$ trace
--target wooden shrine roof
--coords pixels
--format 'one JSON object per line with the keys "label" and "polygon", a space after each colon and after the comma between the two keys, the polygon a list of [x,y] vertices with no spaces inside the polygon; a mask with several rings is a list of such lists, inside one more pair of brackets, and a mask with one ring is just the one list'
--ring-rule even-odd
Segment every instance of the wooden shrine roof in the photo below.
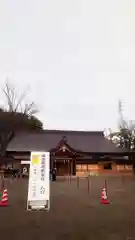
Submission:
{"label": "wooden shrine roof", "polygon": [[56,149],[60,142],[61,143],[66,144],[72,149],[76,152],[97,153],[124,153],[125,151],[124,149],[118,148],[112,142],[108,140],[104,137],[104,133],[101,131],[76,131],[54,130],[45,130],[40,132],[35,131],[31,132],[23,132],[16,134],[16,136],[12,139],[7,148],[7,151],[23,152],[36,151],[50,151],[55,148]]}

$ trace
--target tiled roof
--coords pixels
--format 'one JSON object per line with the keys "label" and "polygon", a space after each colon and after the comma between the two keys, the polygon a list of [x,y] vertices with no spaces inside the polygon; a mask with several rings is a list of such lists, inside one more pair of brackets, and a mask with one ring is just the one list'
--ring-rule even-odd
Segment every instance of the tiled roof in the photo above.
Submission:
{"label": "tiled roof", "polygon": [[67,144],[73,149],[77,152],[88,152],[101,153],[106,152],[104,153],[124,152],[123,149],[117,148],[115,145],[105,138],[103,132],[95,131],[74,131],[54,130],[43,130],[45,131],[37,132],[26,132],[18,133],[12,140],[9,144],[7,148],[7,151],[50,151],[51,149],[56,148],[59,143],[63,137],[65,137]]}

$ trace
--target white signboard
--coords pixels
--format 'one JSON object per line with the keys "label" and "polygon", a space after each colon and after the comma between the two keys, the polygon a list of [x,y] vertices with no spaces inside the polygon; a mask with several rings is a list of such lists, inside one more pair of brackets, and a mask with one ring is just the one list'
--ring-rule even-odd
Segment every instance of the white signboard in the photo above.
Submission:
{"label": "white signboard", "polygon": [[31,152],[30,171],[29,176],[28,193],[27,206],[27,210],[40,209],[49,210],[50,206],[50,182],[49,178],[50,172],[50,153],[48,152]]}
{"label": "white signboard", "polygon": [[22,159],[21,164],[30,164],[30,161],[24,161],[26,160],[23,161]]}

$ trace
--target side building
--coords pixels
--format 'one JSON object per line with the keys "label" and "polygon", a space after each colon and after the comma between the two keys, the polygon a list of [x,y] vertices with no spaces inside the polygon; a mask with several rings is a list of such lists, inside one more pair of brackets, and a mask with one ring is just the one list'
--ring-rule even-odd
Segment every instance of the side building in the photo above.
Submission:
{"label": "side building", "polygon": [[9,163],[15,168],[19,168],[22,172],[25,167],[25,170],[29,171],[29,167],[30,155],[31,151],[49,151],[51,155],[51,159],[50,162],[51,168],[55,167],[57,171],[57,175],[61,176],[68,175],[74,175],[97,174],[103,172],[115,173],[122,172],[132,172],[132,164],[130,160],[129,154],[126,150],[118,148],[115,145],[105,138],[103,132],[95,131],[75,131],[53,130],[46,130],[39,132],[23,132],[16,134],[16,135],[9,144],[7,148],[7,154],[8,158],[12,158],[12,162]]}

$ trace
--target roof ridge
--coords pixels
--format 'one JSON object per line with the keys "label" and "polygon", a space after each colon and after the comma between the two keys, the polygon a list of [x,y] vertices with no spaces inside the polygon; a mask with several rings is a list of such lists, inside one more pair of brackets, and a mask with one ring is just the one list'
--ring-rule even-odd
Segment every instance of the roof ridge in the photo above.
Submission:
{"label": "roof ridge", "polygon": [[87,134],[98,134],[103,135],[104,133],[104,131],[93,131],[79,130],[69,130],[55,129],[44,129],[42,130],[33,130],[19,131],[16,133],[22,133],[26,134],[27,133],[40,133],[38,134],[43,133],[72,133],[70,134],[75,133],[79,133],[84,134],[82,133]]}

